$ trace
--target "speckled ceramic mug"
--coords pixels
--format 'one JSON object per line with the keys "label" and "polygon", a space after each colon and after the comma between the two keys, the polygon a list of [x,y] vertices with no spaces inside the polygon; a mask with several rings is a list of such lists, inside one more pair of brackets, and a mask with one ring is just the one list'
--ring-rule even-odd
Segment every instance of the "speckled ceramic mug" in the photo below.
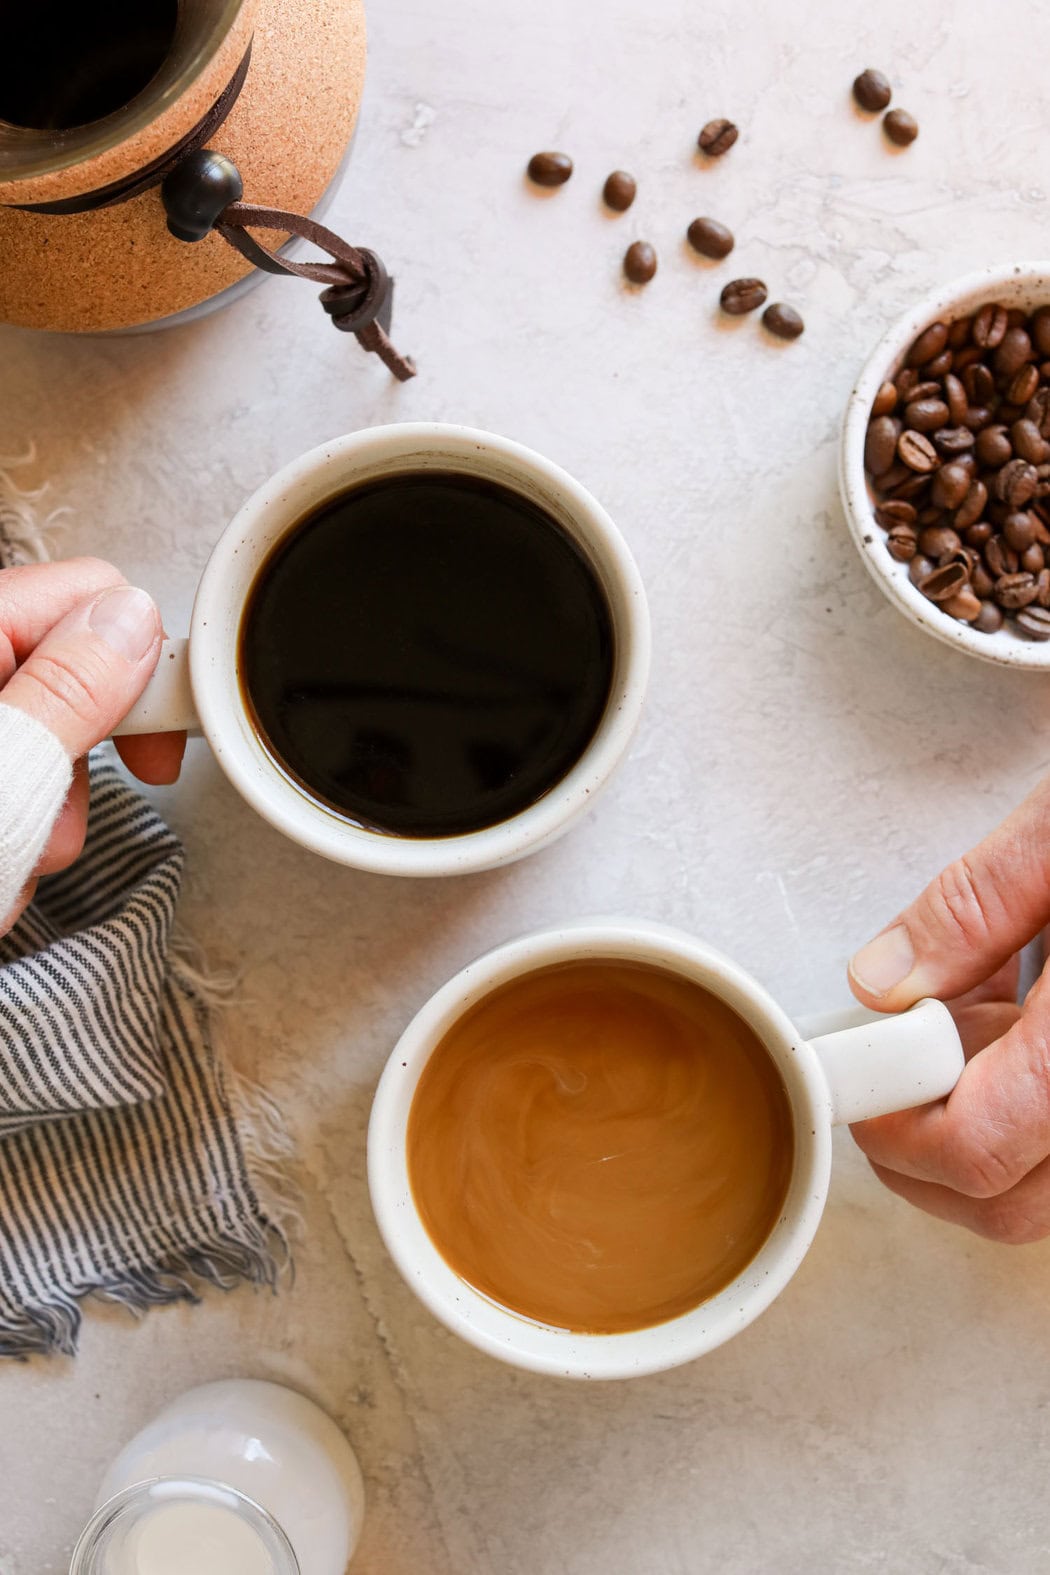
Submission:
{"label": "speckled ceramic mug", "polygon": [[[154,678],[118,733],[169,732],[186,727],[204,732],[222,769],[245,799],[268,821],[298,843],[338,862],[379,873],[420,876],[467,873],[508,863],[552,842],[589,808],[626,752],[640,714],[650,665],[650,627],[643,584],[625,541],[595,498],[557,465],[509,439],[459,426],[421,423],[368,429],[322,445],[287,465],[246,501],[216,544],[197,589],[188,639],[166,642]],[[356,825],[301,789],[274,761],[252,723],[237,674],[241,618],[258,571],[276,544],[323,504],[352,487],[389,475],[430,471],[462,473],[495,482],[537,504],[577,544],[604,593],[612,625],[613,667],[608,699],[595,732],[569,771],[530,806],[505,820],[464,834],[438,837],[403,837]]]}
{"label": "speckled ceramic mug", "polygon": [[[368,1134],[368,1176],[373,1208],[387,1248],[410,1288],[446,1327],[486,1353],[528,1370],[584,1380],[641,1376],[682,1364],[718,1347],[757,1318],[787,1285],[812,1242],[823,1211],[830,1180],[832,1126],[932,1102],[950,1092],[961,1074],[965,1058],[954,1022],[942,1002],[927,999],[905,1014],[881,1017],[858,1010],[823,1020],[802,1033],[758,983],[729,958],[685,933],[648,921],[615,918],[578,921],[502,945],[473,962],[442,987],[416,1014],[390,1056],[375,1095]],[[544,1325],[503,1307],[472,1287],[449,1266],[429,1236],[413,1197],[407,1158],[408,1120],[417,1084],[433,1050],[464,1013],[508,981],[542,968],[583,959],[615,959],[669,971],[700,985],[728,1004],[755,1032],[775,1064],[788,1096],[794,1131],[794,1164],[781,1216],[754,1258],[722,1291],[677,1318],[632,1332],[592,1335]]]}

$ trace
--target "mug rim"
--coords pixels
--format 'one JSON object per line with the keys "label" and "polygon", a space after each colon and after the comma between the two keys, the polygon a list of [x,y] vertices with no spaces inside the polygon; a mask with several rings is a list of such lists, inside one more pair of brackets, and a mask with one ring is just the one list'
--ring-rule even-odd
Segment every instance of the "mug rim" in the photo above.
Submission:
{"label": "mug rim", "polygon": [[[573,1379],[608,1379],[642,1376],[686,1363],[716,1348],[755,1320],[787,1285],[808,1250],[820,1222],[830,1182],[832,1114],[827,1084],[816,1054],[765,989],[733,960],[685,932],[652,921],[600,917],[572,921],[505,942],[465,966],[427,999],[406,1027],[388,1058],[374,1096],[367,1135],[367,1174],[373,1210],[384,1243],[406,1284],[445,1327],[487,1354],[529,1371]],[[406,1146],[408,1118],[419,1079],[438,1041],[464,1013],[502,984],[555,963],[588,958],[636,961],[677,973],[709,989],[741,1016],[758,1035],[780,1071],[790,1102],[796,1143],[791,1178],[782,1214],[756,1255],[728,1286],[687,1313],[648,1328],[612,1334],[589,1334],[549,1327],[502,1306],[468,1284],[450,1267],[430,1238],[416,1208],[409,1179]]]}
{"label": "mug rim", "polygon": [[[626,541],[595,497],[560,466],[512,439],[452,423],[403,423],[363,429],[314,447],[274,473],[242,504],[217,541],[200,580],[191,618],[188,664],[198,717],[218,762],[237,790],[263,818],[300,844],[335,861],[376,873],[418,877],[470,873],[511,862],[555,840],[588,809],[627,751],[639,719],[649,676],[651,637],[645,588]],[[596,730],[571,768],[535,802],[507,820],[456,836],[411,838],[357,827],[298,788],[272,760],[256,732],[242,698],[237,667],[240,622],[251,583],[278,540],[326,499],[373,477],[431,467],[484,475],[538,502],[578,544],[604,593],[613,623],[613,672],[607,701]]]}

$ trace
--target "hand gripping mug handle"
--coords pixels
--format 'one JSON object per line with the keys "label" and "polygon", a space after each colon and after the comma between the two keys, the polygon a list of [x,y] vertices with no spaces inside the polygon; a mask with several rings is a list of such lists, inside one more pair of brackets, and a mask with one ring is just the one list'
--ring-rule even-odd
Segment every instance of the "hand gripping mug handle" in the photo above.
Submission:
{"label": "hand gripping mug handle", "polygon": [[184,731],[199,735],[201,730],[193,698],[188,659],[189,640],[183,638],[164,641],[155,671],[140,698],[113,732],[114,737],[155,733]]}
{"label": "hand gripping mug handle", "polygon": [[949,1009],[939,1000],[926,998],[906,1012],[895,1015],[879,1015],[860,1008],[809,1021],[803,1030],[822,1066],[831,1097],[833,1123],[849,1123],[918,1106],[945,1097],[955,1086],[966,1064],[960,1039]]}

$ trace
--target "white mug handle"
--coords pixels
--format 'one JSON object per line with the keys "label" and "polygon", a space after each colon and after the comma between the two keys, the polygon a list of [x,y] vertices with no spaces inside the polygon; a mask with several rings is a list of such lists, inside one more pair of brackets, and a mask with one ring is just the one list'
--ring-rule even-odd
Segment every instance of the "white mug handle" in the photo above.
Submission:
{"label": "white mug handle", "polygon": [[960,1039],[949,1009],[938,1000],[925,998],[904,1014],[880,1015],[860,1009],[811,1022],[807,1036],[824,1072],[831,1097],[833,1123],[849,1123],[914,1107],[945,1097],[955,1086],[966,1064]]}
{"label": "white mug handle", "polygon": [[140,698],[113,732],[113,737],[154,733],[187,731],[198,735],[201,730],[194,703],[189,670],[189,640],[184,638],[164,641],[156,669]]}

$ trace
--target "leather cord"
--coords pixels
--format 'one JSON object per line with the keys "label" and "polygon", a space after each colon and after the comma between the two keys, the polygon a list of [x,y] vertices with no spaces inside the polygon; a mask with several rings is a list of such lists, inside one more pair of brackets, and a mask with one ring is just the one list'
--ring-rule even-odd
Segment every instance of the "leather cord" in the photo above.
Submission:
{"label": "leather cord", "polygon": [[[396,379],[406,381],[417,374],[414,361],[396,351],[388,336],[394,286],[376,253],[353,246],[318,221],[277,209],[239,201],[227,204],[215,221],[214,229],[245,258],[267,273],[291,275],[327,285],[319,300],[336,328],[353,333],[363,348],[378,355]],[[275,230],[299,236],[329,253],[333,262],[297,262],[277,256],[249,233],[249,229]]]}

